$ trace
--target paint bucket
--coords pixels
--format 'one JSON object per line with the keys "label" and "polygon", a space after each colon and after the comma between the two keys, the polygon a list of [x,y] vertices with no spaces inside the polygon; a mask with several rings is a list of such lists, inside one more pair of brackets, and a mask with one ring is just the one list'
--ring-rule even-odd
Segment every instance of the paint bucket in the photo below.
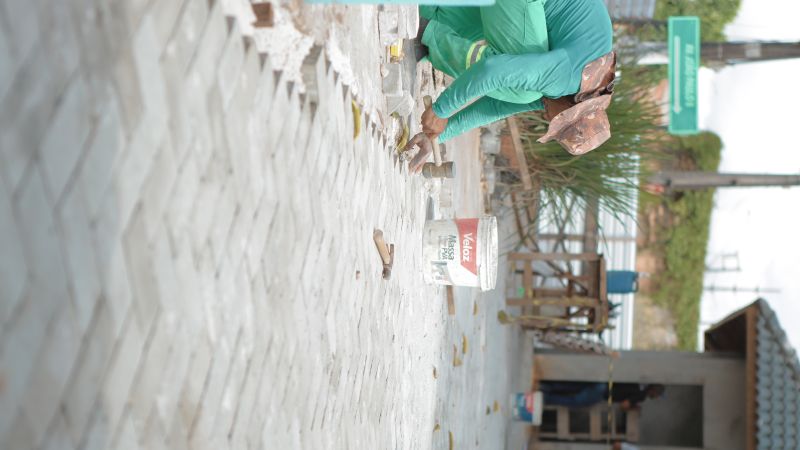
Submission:
{"label": "paint bucket", "polygon": [[423,233],[423,273],[426,283],[433,284],[479,287],[484,291],[494,289],[497,277],[498,255],[498,235],[496,218],[492,216],[487,217],[445,220],[432,220],[426,221]]}
{"label": "paint bucket", "polygon": [[543,394],[539,391],[533,392],[519,393],[512,395],[511,404],[512,415],[515,420],[530,423],[534,425],[540,425],[543,411]]}

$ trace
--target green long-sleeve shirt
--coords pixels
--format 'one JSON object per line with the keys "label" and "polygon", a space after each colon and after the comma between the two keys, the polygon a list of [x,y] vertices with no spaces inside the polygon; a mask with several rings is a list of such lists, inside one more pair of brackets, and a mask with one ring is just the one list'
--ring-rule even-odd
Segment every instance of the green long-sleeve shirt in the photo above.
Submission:
{"label": "green long-sleeve shirt", "polygon": [[[502,54],[489,54],[462,73],[439,97],[432,107],[437,116],[450,119],[447,127],[439,139],[443,142],[470,129],[493,122],[520,112],[542,109],[542,102],[538,100],[528,104],[516,104],[489,98],[486,94],[503,87],[539,92],[545,97],[555,98],[576,93],[579,89],[583,67],[589,62],[611,51],[612,41],[612,26],[606,7],[601,0],[547,0],[544,6],[550,51],[518,55]],[[479,100],[464,108],[473,99]]]}

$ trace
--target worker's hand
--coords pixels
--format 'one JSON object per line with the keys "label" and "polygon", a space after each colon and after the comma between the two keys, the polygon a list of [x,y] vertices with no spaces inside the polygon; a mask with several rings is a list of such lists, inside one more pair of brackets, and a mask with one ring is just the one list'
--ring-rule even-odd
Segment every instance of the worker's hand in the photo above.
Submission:
{"label": "worker's hand", "polygon": [[449,119],[437,117],[433,111],[432,107],[427,107],[424,112],[421,119],[423,132],[431,139],[437,138],[445,129]]}
{"label": "worker's hand", "polygon": [[433,150],[432,144],[427,135],[423,132],[414,136],[407,144],[404,151],[409,151],[416,146],[420,149],[409,163],[409,171],[412,173],[417,173],[421,172],[423,166],[426,161]]}

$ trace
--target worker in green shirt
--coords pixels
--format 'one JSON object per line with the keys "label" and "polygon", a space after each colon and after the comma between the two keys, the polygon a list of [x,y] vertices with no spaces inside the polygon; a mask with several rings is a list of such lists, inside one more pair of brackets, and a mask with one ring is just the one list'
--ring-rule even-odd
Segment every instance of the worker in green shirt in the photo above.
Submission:
{"label": "worker in green shirt", "polygon": [[545,117],[552,123],[543,140],[558,140],[572,154],[582,154],[602,144],[610,135],[605,109],[608,105],[613,84],[616,58],[612,51],[612,25],[606,8],[601,0],[496,0],[495,5],[483,7],[451,7],[421,6],[421,44],[434,68],[456,79],[422,115],[423,136],[416,136],[408,145],[420,145],[421,150],[411,165],[412,172],[420,169],[430,150],[429,145],[423,145],[425,136],[445,141],[466,131],[521,112],[546,109]]}

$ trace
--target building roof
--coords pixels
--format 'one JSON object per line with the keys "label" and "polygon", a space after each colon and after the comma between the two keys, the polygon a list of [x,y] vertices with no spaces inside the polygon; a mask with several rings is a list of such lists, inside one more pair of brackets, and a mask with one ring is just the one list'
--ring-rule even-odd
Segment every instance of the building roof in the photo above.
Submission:
{"label": "building roof", "polygon": [[800,362],[796,351],[790,344],[774,312],[765,300],[761,299],[725,319],[706,331],[705,351],[735,351],[746,355],[747,377],[746,388],[748,439],[747,448],[759,450],[786,449],[800,449]]}
{"label": "building roof", "polygon": [[760,450],[775,449],[800,449],[800,364],[795,350],[790,344],[774,312],[764,300],[758,300],[755,304],[758,309],[756,320],[756,356],[755,360],[756,370],[755,396],[756,418],[756,448]]}

